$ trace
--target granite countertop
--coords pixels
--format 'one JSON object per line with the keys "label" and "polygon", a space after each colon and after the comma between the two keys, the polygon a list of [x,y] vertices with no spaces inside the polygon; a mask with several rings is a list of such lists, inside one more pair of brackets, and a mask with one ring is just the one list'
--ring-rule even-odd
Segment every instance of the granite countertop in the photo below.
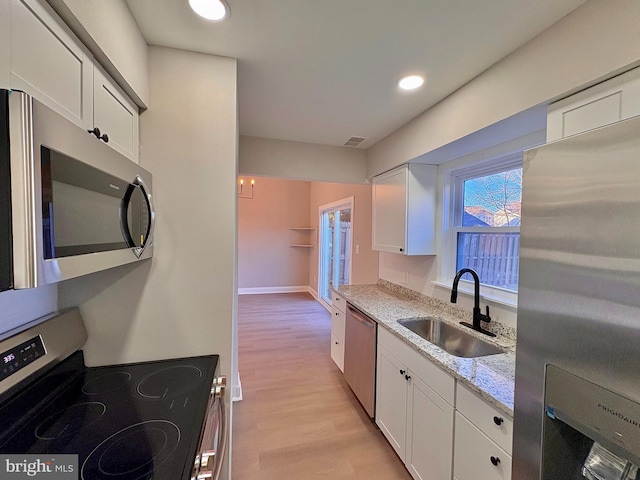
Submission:
{"label": "granite countertop", "polygon": [[406,343],[422,355],[436,364],[463,384],[503,412],[513,418],[515,371],[515,354],[516,334],[515,329],[494,321],[484,325],[498,336],[494,339],[468,329],[468,333],[501,347],[506,353],[474,358],[461,358],[448,353],[399,324],[397,320],[405,318],[431,316],[446,322],[458,325],[461,320],[471,322],[472,313],[454,305],[423,295],[388,282],[381,281],[376,285],[350,285],[340,286],[337,292],[349,302]]}

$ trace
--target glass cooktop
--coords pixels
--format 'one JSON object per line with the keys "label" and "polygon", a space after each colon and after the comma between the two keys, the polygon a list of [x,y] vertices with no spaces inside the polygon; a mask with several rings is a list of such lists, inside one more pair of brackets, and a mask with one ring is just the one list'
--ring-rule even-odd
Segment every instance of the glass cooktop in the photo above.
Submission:
{"label": "glass cooktop", "polygon": [[79,478],[83,480],[173,480],[190,478],[218,359],[217,355],[92,368],[85,368],[80,350],[25,389],[16,393],[0,406],[0,452],[7,454],[16,453],[79,454]]}

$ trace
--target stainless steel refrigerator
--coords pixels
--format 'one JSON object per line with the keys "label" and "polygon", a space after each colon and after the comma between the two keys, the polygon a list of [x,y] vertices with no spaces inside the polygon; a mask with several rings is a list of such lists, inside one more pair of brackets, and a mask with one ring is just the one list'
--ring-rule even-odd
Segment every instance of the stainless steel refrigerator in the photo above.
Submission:
{"label": "stainless steel refrigerator", "polygon": [[515,401],[513,471],[513,480],[567,480],[587,478],[640,478],[635,466],[640,464],[640,118],[634,118],[527,151],[524,155]]}

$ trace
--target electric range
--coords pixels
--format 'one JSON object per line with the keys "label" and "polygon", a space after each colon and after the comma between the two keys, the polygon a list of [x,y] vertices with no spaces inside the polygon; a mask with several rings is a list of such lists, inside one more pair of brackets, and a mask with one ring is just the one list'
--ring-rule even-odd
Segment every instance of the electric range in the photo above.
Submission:
{"label": "electric range", "polygon": [[[13,347],[5,348],[10,339],[0,342],[0,387],[15,376],[21,376],[0,397],[0,454],[78,454],[78,478],[84,480],[170,480],[213,477],[198,474],[199,463],[203,463],[201,470],[212,470],[205,463],[224,442],[217,436],[213,446],[207,444],[222,420],[211,411],[215,396],[218,355],[212,355],[90,368],[85,366],[83,352],[79,349],[59,361],[51,360],[62,338],[52,338],[50,322],[60,323],[59,316],[13,337]],[[80,317],[76,309],[65,316]]]}

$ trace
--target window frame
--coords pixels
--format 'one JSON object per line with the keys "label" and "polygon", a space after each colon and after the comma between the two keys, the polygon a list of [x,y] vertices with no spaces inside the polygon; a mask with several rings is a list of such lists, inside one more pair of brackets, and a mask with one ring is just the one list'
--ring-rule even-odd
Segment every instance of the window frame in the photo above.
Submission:
{"label": "window frame", "polygon": [[[458,232],[469,232],[482,233],[487,232],[520,233],[520,226],[489,227],[465,227],[459,226],[462,222],[464,195],[464,182],[472,179],[523,167],[522,152],[503,156],[493,160],[454,169],[446,174],[444,180],[442,240],[442,257],[438,284],[450,288],[456,273],[457,249]],[[517,306],[517,291],[481,283],[481,296],[494,302],[510,306]],[[459,284],[459,291],[472,294],[474,289],[473,282],[465,276]]]}

